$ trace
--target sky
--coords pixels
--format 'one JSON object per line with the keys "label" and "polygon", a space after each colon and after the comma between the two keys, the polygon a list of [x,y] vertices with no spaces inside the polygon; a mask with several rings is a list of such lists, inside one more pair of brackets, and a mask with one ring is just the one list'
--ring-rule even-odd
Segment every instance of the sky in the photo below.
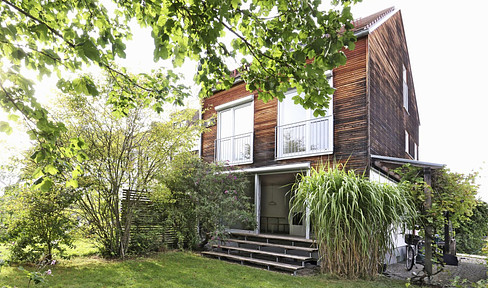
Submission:
{"label": "sky", "polygon": [[[449,0],[366,0],[352,7],[354,18],[364,17],[392,6],[401,10],[409,53],[421,124],[420,128],[419,155],[421,161],[445,164],[453,171],[466,174],[475,171],[480,173],[476,183],[480,183],[479,195],[483,200],[488,201],[488,134],[485,127],[488,123],[488,89],[483,87],[487,80],[488,53],[484,53],[486,40],[485,23],[486,0],[475,0],[462,2]],[[129,67],[132,72],[146,72],[162,64],[153,63],[149,32],[141,29],[134,29],[134,40],[127,45],[128,59],[120,62]],[[16,132],[8,139],[0,135],[0,163],[4,160],[10,149],[5,154],[6,148],[27,146],[21,132]],[[55,86],[55,81],[46,80],[37,87],[39,96],[49,94]],[[180,70],[191,76],[195,69],[193,63],[188,63]],[[188,101],[194,106],[198,106],[198,100]],[[0,121],[6,117],[0,111]]]}

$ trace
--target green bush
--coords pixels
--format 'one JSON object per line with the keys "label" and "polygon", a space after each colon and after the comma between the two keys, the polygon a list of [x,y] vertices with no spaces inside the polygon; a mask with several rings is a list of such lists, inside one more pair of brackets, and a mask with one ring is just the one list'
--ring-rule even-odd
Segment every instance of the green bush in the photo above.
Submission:
{"label": "green bush", "polygon": [[192,248],[201,247],[210,241],[221,238],[226,229],[234,225],[241,225],[246,228],[254,229],[255,225],[254,212],[250,197],[246,195],[249,183],[245,174],[233,171],[231,167],[222,163],[206,163],[198,157],[186,155],[173,160],[171,168],[160,181],[165,184],[157,188],[152,199],[162,205],[167,213],[167,221],[168,227],[174,227],[179,248]]}
{"label": "green bush", "polygon": [[0,241],[5,243],[9,243],[10,260],[15,261],[21,261],[38,262],[41,258],[52,259],[54,252],[62,254],[63,250],[63,245],[71,245],[72,241],[71,233],[75,226],[74,219],[68,209],[74,201],[74,195],[67,190],[57,187],[53,187],[47,191],[19,185],[10,187],[3,197],[2,208],[6,213],[4,233],[2,233]]}
{"label": "green bush", "polygon": [[466,220],[462,222],[460,226],[456,230],[456,237],[455,235],[456,242],[456,246],[457,252],[471,254],[482,254],[482,250],[486,243],[486,238],[488,235],[488,204],[482,201],[478,201],[478,203],[473,210],[473,214]]}

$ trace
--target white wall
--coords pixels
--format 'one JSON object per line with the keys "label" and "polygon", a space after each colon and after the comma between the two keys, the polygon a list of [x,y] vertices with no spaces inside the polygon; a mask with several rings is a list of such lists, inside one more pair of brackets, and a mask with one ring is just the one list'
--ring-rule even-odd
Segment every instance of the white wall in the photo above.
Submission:
{"label": "white wall", "polygon": [[[387,255],[386,260],[387,263],[390,264],[396,263],[403,260],[405,257],[405,253],[406,249],[404,248],[406,245],[403,232],[400,227],[397,231],[392,234],[392,238],[394,245],[395,249],[391,255]],[[371,182],[375,182],[384,184],[397,185],[396,183],[378,171],[371,168],[369,178]]]}

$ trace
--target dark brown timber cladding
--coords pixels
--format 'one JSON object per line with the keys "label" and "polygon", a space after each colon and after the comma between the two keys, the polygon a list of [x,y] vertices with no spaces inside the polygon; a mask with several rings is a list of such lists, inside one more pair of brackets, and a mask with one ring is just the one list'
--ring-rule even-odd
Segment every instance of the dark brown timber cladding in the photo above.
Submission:
{"label": "dark brown timber cladding", "polygon": [[[415,92],[403,25],[400,12],[398,12],[369,35],[369,43],[370,103],[370,129],[371,153],[379,155],[404,158],[410,157],[405,151],[405,129],[410,134],[410,154],[414,157],[414,142],[419,144],[419,120]],[[407,81],[409,88],[409,109],[408,113],[403,107],[403,64],[407,69]]]}
{"label": "dark brown timber cladding", "polygon": [[338,68],[334,70],[333,79],[335,88],[333,113],[334,117],[334,159],[341,162],[348,160],[347,168],[354,169],[361,174],[367,168],[369,163],[367,150],[368,146],[368,132],[366,92],[366,68],[367,46],[367,38],[361,38],[356,42],[356,47],[353,51],[345,50],[347,61],[346,65]]}
{"label": "dark brown timber cladding", "polygon": [[[367,114],[366,91],[366,56],[367,42],[364,38],[359,40],[354,51],[345,51],[348,58],[347,64],[334,70],[334,85],[337,89],[334,95],[333,107],[334,123],[334,154],[310,157],[297,158],[277,161],[275,157],[275,128],[277,124],[277,114],[278,101],[274,100],[264,103],[255,96],[254,103],[254,147],[253,156],[254,160],[252,165],[245,165],[254,167],[310,161],[314,165],[331,161],[343,162],[348,161],[347,168],[356,170],[360,174],[368,167]],[[214,107],[252,94],[245,90],[245,84],[241,83],[228,90],[219,92],[204,100],[204,110],[203,119],[208,119],[216,113]],[[214,161],[214,142],[217,136],[217,125],[213,125],[202,137],[202,156],[207,161]]]}

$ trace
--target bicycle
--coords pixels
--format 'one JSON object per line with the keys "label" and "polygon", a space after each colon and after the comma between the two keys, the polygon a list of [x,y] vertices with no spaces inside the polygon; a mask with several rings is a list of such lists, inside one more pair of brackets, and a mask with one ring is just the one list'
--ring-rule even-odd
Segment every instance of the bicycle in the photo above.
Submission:
{"label": "bicycle", "polygon": [[405,234],[405,241],[407,245],[406,248],[406,263],[405,263],[407,271],[409,271],[413,268],[414,264],[422,264],[423,266],[425,256],[423,252],[424,250],[425,241],[421,239],[421,237],[417,235],[409,234]]}
{"label": "bicycle", "polygon": [[[420,236],[411,234],[405,234],[405,242],[407,243],[406,250],[406,263],[405,263],[407,271],[411,270],[415,264],[419,264],[424,265],[425,261],[425,242]],[[443,250],[444,243],[436,234],[432,244],[433,253],[433,257],[437,262],[443,266],[443,259],[441,251]]]}

